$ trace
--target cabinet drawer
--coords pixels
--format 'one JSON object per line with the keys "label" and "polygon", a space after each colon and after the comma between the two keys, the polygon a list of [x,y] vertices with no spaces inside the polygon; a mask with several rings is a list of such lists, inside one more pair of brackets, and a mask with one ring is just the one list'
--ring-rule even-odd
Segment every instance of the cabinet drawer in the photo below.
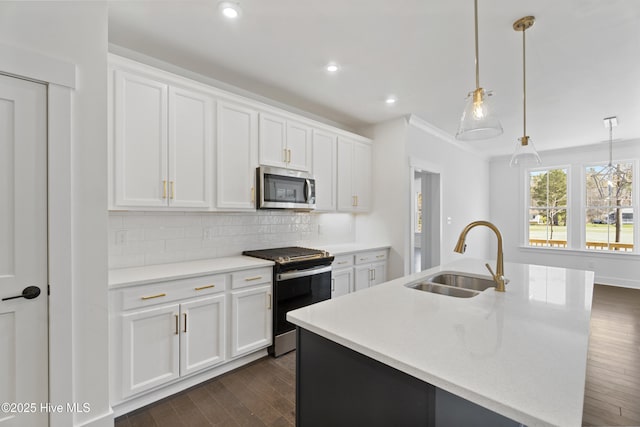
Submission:
{"label": "cabinet drawer", "polygon": [[125,310],[155,305],[193,297],[207,295],[224,291],[226,288],[227,275],[209,275],[171,281],[163,282],[156,284],[142,286],[122,291],[122,309]]}
{"label": "cabinet drawer", "polygon": [[247,270],[231,273],[231,287],[234,289],[266,283],[271,283],[272,279],[273,271],[272,267],[266,267],[264,268]]}
{"label": "cabinet drawer", "polygon": [[352,266],[354,262],[354,257],[353,253],[348,255],[343,255],[335,256],[335,258],[332,264],[332,268],[335,270],[337,269],[346,268]]}
{"label": "cabinet drawer", "polygon": [[355,255],[355,264],[363,264],[381,261],[385,261],[387,258],[387,250],[381,250],[379,251],[363,252]]}

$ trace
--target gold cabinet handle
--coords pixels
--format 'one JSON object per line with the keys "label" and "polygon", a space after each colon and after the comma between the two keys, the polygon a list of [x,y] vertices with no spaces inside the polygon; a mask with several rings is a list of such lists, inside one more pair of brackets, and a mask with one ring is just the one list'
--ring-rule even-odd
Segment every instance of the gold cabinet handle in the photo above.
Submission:
{"label": "gold cabinet handle", "polygon": [[288,151],[288,161],[286,162],[291,163],[291,151],[290,149],[286,150]]}
{"label": "gold cabinet handle", "polygon": [[163,194],[162,198],[165,199],[167,198],[167,181],[165,180],[163,180]]}
{"label": "gold cabinet handle", "polygon": [[358,206],[358,197],[356,194],[355,199],[355,206]]}
{"label": "gold cabinet handle", "polygon": [[183,332],[186,333],[187,331],[187,313],[183,313],[184,319],[184,328]]}
{"label": "gold cabinet handle", "polygon": [[253,187],[251,187],[251,203],[255,203],[255,188]]}
{"label": "gold cabinet handle", "polygon": [[286,163],[288,162],[288,151],[285,147],[283,150],[284,161],[283,159],[284,163]]}
{"label": "gold cabinet handle", "polygon": [[356,196],[352,196],[352,206],[354,206],[355,208],[356,204]]}
{"label": "gold cabinet handle", "polygon": [[339,265],[346,264],[347,264],[347,261],[342,261],[340,262],[335,263]]}
{"label": "gold cabinet handle", "polygon": [[175,335],[178,335],[179,333],[179,315],[177,314],[173,316],[175,316]]}
{"label": "gold cabinet handle", "polygon": [[170,193],[170,199],[174,199],[175,197],[175,183],[174,181],[170,181],[171,192]]}
{"label": "gold cabinet handle", "polygon": [[375,257],[379,259],[381,258],[384,258],[386,256],[384,255],[379,255]]}
{"label": "gold cabinet handle", "polygon": [[272,308],[272,304],[271,299],[272,298],[271,293],[268,293],[267,296],[267,300],[268,304],[267,309],[271,310],[270,309]]}
{"label": "gold cabinet handle", "polygon": [[245,281],[253,281],[257,280],[262,279],[262,276],[255,276],[251,277],[245,278]]}
{"label": "gold cabinet handle", "polygon": [[145,296],[141,297],[141,300],[146,300],[163,297],[166,296],[166,293],[162,293],[158,294],[149,296]]}
{"label": "gold cabinet handle", "polygon": [[335,292],[335,278],[332,278],[331,280],[332,286],[331,290],[333,291],[331,292]]}
{"label": "gold cabinet handle", "polygon": [[213,285],[208,285],[200,287],[197,287],[193,289],[196,291],[200,291],[206,289],[214,288],[216,286],[212,284]]}

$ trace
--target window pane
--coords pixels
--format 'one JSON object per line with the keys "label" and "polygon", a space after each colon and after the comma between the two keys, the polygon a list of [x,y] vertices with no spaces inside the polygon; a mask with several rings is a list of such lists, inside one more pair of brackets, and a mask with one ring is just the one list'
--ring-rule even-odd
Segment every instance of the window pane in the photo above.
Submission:
{"label": "window pane", "polygon": [[586,168],[586,180],[585,184],[586,196],[586,234],[586,248],[594,250],[633,251],[633,221],[634,213],[632,207],[632,192],[633,170],[631,163],[619,163],[610,165],[592,166]]}
{"label": "window pane", "polygon": [[530,171],[529,176],[529,193],[530,197],[529,216],[529,244],[532,246],[567,247],[567,212],[566,208],[567,200],[567,169],[551,169],[539,171]]}

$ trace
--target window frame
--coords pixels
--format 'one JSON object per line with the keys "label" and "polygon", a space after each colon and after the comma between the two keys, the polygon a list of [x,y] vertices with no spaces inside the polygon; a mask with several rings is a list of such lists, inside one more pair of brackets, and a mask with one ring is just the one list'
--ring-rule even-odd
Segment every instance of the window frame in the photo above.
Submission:
{"label": "window frame", "polygon": [[[543,249],[564,250],[571,248],[571,235],[572,237],[571,226],[573,219],[568,214],[573,211],[572,206],[572,195],[571,191],[572,183],[572,165],[564,164],[565,165],[542,166],[525,168],[524,185],[524,217],[525,221],[523,225],[524,227],[524,240],[523,245],[527,248]],[[567,243],[565,248],[546,246],[532,246],[530,243],[530,233],[529,214],[531,207],[530,176],[532,172],[538,172],[556,170],[566,170],[567,182],[567,199],[566,203],[567,221]]]}
{"label": "window frame", "polygon": [[[583,161],[569,164],[565,163],[534,167],[522,168],[520,174],[522,181],[521,187],[523,196],[520,200],[521,212],[521,229],[522,235],[521,248],[540,252],[556,251],[573,252],[601,257],[638,257],[640,253],[640,158],[628,158],[624,159],[614,159],[612,163],[632,163],[634,180],[632,182],[632,208],[634,212],[634,218],[633,222],[634,232],[633,241],[634,247],[632,251],[600,251],[586,248],[586,167],[601,165],[606,162]],[[567,169],[567,244],[565,248],[542,246],[531,246],[529,243],[530,173],[537,171],[547,171],[554,169]]]}

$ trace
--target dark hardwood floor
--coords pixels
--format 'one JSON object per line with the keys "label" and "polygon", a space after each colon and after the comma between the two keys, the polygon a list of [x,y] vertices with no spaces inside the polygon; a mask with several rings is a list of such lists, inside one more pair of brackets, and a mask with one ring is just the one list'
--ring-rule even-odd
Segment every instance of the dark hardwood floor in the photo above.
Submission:
{"label": "dark hardwood floor", "polygon": [[[223,426],[293,426],[295,422],[295,351],[277,359],[265,358],[116,419],[116,427],[143,427],[166,426],[176,427]],[[591,335],[588,355],[583,422],[584,426],[640,426],[640,290],[596,285],[594,291],[593,310],[591,320]]]}

